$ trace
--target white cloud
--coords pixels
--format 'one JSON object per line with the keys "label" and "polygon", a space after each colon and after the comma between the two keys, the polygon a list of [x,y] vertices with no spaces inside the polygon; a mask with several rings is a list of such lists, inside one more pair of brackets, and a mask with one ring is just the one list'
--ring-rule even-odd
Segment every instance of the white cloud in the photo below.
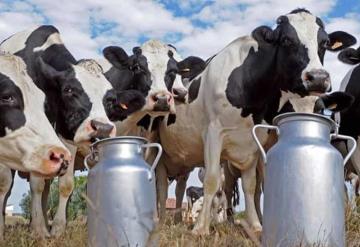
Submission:
{"label": "white cloud", "polygon": [[[164,8],[162,4],[144,0],[140,1],[126,0],[119,1],[115,0],[87,0],[81,1],[65,0],[59,1],[37,0],[28,0],[31,4],[21,1],[16,1],[6,5],[3,4],[2,10],[7,7],[6,12],[0,12],[0,38],[3,39],[18,31],[25,29],[31,25],[45,23],[45,18],[35,11],[33,6],[40,10],[47,19],[60,30],[64,41],[69,49],[77,58],[81,58],[99,56],[97,50],[101,46],[107,45],[104,38],[111,35],[113,44],[117,36],[119,42],[117,44],[123,46],[122,42],[129,47],[129,41],[136,41],[139,36],[145,36],[162,39],[167,35],[174,32],[184,34],[190,32],[193,28],[190,21],[184,18],[176,17],[169,11]],[[106,33],[103,37],[91,38],[91,18],[96,21],[109,22],[116,24],[111,33]]]}

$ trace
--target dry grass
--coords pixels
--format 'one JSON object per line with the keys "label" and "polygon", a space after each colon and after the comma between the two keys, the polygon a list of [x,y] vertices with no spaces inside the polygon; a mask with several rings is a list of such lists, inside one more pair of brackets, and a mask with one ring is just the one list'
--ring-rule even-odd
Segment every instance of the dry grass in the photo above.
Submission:
{"label": "dry grass", "polygon": [[[256,246],[247,237],[241,226],[227,224],[213,225],[211,228],[211,235],[204,237],[199,237],[191,234],[192,225],[183,223],[175,225],[169,216],[164,223],[156,232],[155,238],[158,240],[159,246],[164,247],[172,246],[175,247],[185,247],[197,246],[201,247],[210,246]],[[51,239],[40,241],[34,237],[27,226],[22,219],[11,219],[13,225],[8,225],[5,234],[5,241],[0,246],[13,247],[26,247],[30,246],[36,247],[40,246],[53,247],[80,247],[87,246],[87,233],[86,226],[83,221],[76,221],[70,222],[64,235],[58,239]],[[349,210],[346,216],[346,241],[348,247],[360,246],[360,214]]]}

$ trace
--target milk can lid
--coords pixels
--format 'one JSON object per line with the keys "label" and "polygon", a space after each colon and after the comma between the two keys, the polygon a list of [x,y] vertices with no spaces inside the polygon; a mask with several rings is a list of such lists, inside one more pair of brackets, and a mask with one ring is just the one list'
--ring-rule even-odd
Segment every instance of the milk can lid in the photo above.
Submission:
{"label": "milk can lid", "polygon": [[133,142],[135,143],[140,141],[144,144],[149,142],[146,138],[135,136],[119,136],[117,137],[105,138],[97,141],[92,144],[91,147],[94,148],[101,144],[108,142]]}
{"label": "milk can lid", "polygon": [[330,127],[330,131],[333,132],[337,131],[338,126],[336,122],[330,118],[326,116],[320,114],[310,113],[302,113],[291,112],[287,113],[284,113],[277,116],[273,119],[273,124],[277,126],[286,121],[304,120],[315,121],[319,121],[327,123]]}

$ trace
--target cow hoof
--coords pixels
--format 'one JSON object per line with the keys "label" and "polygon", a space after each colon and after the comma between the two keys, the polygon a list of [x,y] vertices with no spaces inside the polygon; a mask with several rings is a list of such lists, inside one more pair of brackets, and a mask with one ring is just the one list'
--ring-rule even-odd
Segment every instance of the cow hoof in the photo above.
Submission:
{"label": "cow hoof", "polygon": [[51,236],[55,237],[56,238],[60,237],[64,232],[65,231],[65,227],[66,223],[64,222],[58,221],[54,221],[52,225],[51,232]]}

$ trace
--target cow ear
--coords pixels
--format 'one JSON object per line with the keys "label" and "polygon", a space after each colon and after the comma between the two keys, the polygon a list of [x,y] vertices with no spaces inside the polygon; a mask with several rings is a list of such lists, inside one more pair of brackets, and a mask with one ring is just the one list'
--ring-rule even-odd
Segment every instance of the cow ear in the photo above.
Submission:
{"label": "cow ear", "polygon": [[123,48],[115,46],[109,46],[103,49],[103,54],[106,59],[114,66],[118,68],[123,68],[123,67],[128,65],[128,61],[129,57]]}
{"label": "cow ear", "polygon": [[36,61],[37,65],[37,67],[43,76],[51,82],[53,83],[53,86],[56,86],[56,84],[60,79],[64,77],[64,72],[60,71],[58,71],[50,65],[45,62],[41,57],[38,57]]}
{"label": "cow ear", "polygon": [[329,36],[329,43],[326,48],[330,51],[337,51],[342,50],[351,46],[355,44],[356,42],[356,38],[353,36],[345,32],[341,31],[338,31],[331,33],[327,36]]}
{"label": "cow ear", "polygon": [[261,27],[257,27],[252,33],[252,36],[255,40],[259,42],[272,43],[276,41],[275,33],[270,27],[266,26],[259,26]]}
{"label": "cow ear", "polygon": [[354,97],[351,95],[344,92],[334,92],[332,93],[327,95],[321,96],[321,98],[324,104],[325,109],[332,110],[330,111],[336,112],[345,110],[350,107],[353,103],[354,101]]}
{"label": "cow ear", "polygon": [[360,47],[356,50],[352,48],[348,48],[343,51],[339,53],[338,58],[341,61],[347,64],[354,65],[360,63]]}

